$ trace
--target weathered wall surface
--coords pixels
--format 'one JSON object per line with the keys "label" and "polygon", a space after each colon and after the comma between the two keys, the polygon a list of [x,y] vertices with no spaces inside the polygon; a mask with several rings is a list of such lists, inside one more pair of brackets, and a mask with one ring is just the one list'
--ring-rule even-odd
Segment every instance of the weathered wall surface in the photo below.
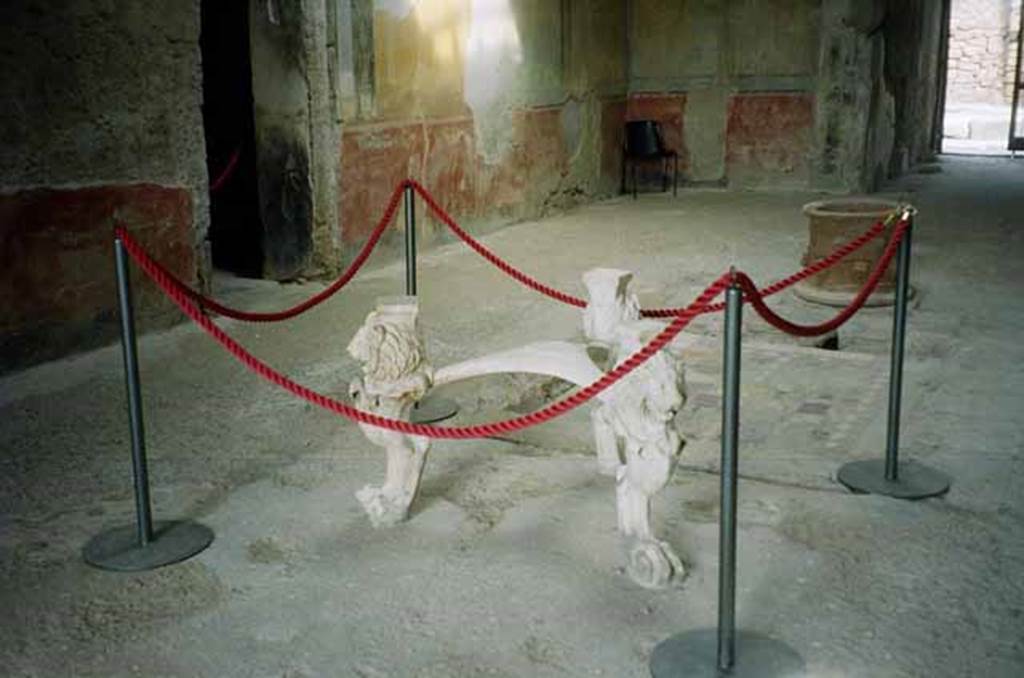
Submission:
{"label": "weathered wall surface", "polygon": [[[175,275],[188,280],[196,270],[196,251],[193,245],[193,201],[188,189],[139,183],[65,189],[29,189],[0,195],[0,308],[4,308],[0,328],[0,372],[110,341],[117,319],[111,226],[116,222],[126,224],[153,256],[166,263]],[[143,326],[162,324],[177,316],[160,317],[170,307],[161,292],[132,266],[133,299]]]}
{"label": "weathered wall surface", "polygon": [[885,53],[885,34],[883,28],[887,18],[887,0],[825,0],[822,5],[822,32],[815,114],[815,156],[812,171],[812,184],[822,189],[859,191],[875,189],[888,174],[888,165],[894,141],[895,103],[884,76]]}
{"label": "weathered wall surface", "polygon": [[809,93],[746,93],[734,95],[729,102],[726,131],[726,159],[727,175],[731,184],[749,186],[762,184],[804,186],[808,181],[813,119],[813,95]]}
{"label": "weathered wall surface", "polygon": [[667,144],[680,154],[683,176],[692,183],[724,183],[739,187],[814,187],[837,191],[874,190],[884,178],[898,173],[930,154],[939,90],[943,0],[682,0],[678,2],[632,0],[629,20],[630,90],[627,118],[660,120]]}
{"label": "weathered wall surface", "polygon": [[894,177],[906,172],[910,167],[931,157],[934,153],[934,128],[941,123],[941,113],[937,108],[940,97],[938,74],[940,69],[941,39],[943,28],[942,2],[938,0],[891,0],[884,27],[886,45],[885,78],[886,87],[892,93],[894,105],[894,138],[888,176]]}
{"label": "weathered wall surface", "polygon": [[1017,35],[1020,23],[1020,0],[952,0],[950,27],[949,62],[947,101],[957,103],[1007,103],[1011,101],[1017,46]]}
{"label": "weathered wall surface", "polygon": [[822,38],[815,119],[812,185],[826,190],[857,191],[876,191],[886,178],[895,176],[931,156],[938,116],[943,28],[943,0],[824,0],[822,4]]}
{"label": "weathered wall surface", "polygon": [[[358,0],[352,4],[351,88],[341,96],[342,124],[340,201],[341,231],[346,243],[359,243],[376,223],[395,184],[405,177],[417,177],[457,218],[479,225],[521,219],[617,188],[626,77],[625,68],[624,3],[614,0],[551,1],[547,0]],[[372,41],[358,32],[372,31]],[[427,226],[425,242],[433,237]]]}
{"label": "weathered wall surface", "polygon": [[817,65],[819,25],[817,0],[735,0],[726,3],[703,0],[685,0],[670,3],[657,0],[633,0],[629,19],[630,69],[629,119],[655,118],[662,123],[666,143],[680,154],[682,174],[691,182],[726,182],[738,186],[781,186],[806,184],[809,174],[813,119],[813,95]]}
{"label": "weathered wall surface", "polygon": [[338,90],[334,80],[339,77],[330,67],[328,12],[325,0],[250,0],[250,30],[260,209],[263,227],[264,277],[281,280],[333,271],[337,266],[340,249],[337,227],[337,194],[338,158],[335,150],[340,132],[333,94]]}
{"label": "weathered wall surface", "polygon": [[[667,144],[679,152],[684,178],[694,183],[866,190],[928,155],[935,126],[943,0],[249,0],[261,212],[269,234],[267,274],[278,278],[333,272],[372,228],[396,182],[411,176],[422,181],[455,216],[475,230],[541,214],[616,191],[619,186],[623,121],[650,117],[663,122]],[[114,220],[123,219],[190,281],[204,284],[208,203],[201,106],[199,0],[27,0],[0,4],[0,91],[8,108],[0,121],[0,244],[3,248],[0,370],[102,342],[114,336],[109,234]],[[142,293],[145,324],[167,317],[158,298]],[[423,242],[437,237],[437,226],[425,222]]]}
{"label": "weathered wall surface", "polygon": [[[173,253],[177,272],[194,284],[207,267],[203,244],[208,218],[201,102],[199,0],[125,0],[116,3],[100,0],[26,0],[0,4],[0,96],[5,108],[0,123],[0,371],[109,341],[115,334],[111,227],[118,220],[165,253]],[[166,321],[166,304],[140,290],[142,324]]]}

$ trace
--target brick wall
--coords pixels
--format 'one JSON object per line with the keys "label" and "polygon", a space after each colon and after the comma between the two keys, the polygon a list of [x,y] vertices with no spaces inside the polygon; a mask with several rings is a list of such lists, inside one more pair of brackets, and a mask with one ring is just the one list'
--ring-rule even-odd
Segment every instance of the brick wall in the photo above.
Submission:
{"label": "brick wall", "polygon": [[1013,82],[1020,6],[1020,0],[953,0],[951,16],[947,100],[956,103],[1003,103],[1009,101]]}

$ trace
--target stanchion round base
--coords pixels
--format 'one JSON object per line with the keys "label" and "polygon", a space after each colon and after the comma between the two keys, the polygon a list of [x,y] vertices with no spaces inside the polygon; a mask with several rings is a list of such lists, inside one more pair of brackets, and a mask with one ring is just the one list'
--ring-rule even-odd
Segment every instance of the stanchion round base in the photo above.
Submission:
{"label": "stanchion round base", "polygon": [[157,521],[153,527],[153,538],[146,546],[139,545],[137,527],[133,525],[114,528],[96,535],[84,546],[82,554],[86,563],[102,569],[126,572],[148,570],[182,561],[202,551],[212,542],[214,535],[210,529],[200,524],[186,521]]}
{"label": "stanchion round base", "polygon": [[459,409],[458,405],[452,400],[440,397],[432,397],[428,396],[416,404],[411,412],[410,419],[411,423],[423,424],[434,423],[452,418],[458,413]]}
{"label": "stanchion round base", "polygon": [[755,632],[737,631],[735,641],[735,662],[731,671],[723,674],[717,667],[718,635],[717,629],[703,629],[679,634],[661,642],[655,648],[650,659],[650,671],[653,678],[718,678],[723,675],[739,678],[787,678],[805,675],[805,665],[799,654],[787,645]]}
{"label": "stanchion round base", "polygon": [[942,495],[949,490],[951,481],[945,474],[913,461],[899,463],[897,469],[898,480],[892,481],[885,478],[885,459],[874,459],[847,463],[839,469],[837,476],[838,481],[854,492],[883,495],[903,499],[920,499]]}

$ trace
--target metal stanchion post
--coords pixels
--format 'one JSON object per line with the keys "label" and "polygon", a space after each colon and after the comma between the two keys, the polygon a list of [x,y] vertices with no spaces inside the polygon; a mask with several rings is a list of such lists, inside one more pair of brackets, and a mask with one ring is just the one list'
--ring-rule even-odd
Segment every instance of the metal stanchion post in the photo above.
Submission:
{"label": "metal stanchion post", "polygon": [[729,671],[735,663],[735,585],[736,563],[736,528],[739,414],[740,398],[740,368],[742,297],[739,288],[734,285],[727,290],[724,341],[723,392],[720,469],[719,613],[717,654],[719,670]]}
{"label": "metal stanchion post", "polygon": [[203,525],[185,521],[160,521],[154,527],[151,512],[136,340],[126,251],[120,238],[116,238],[114,247],[121,323],[121,339],[129,412],[136,511],[136,525],[115,528],[96,535],[83,547],[83,558],[87,563],[103,569],[126,571],[146,570],[184,560],[205,549],[213,540],[213,532]]}
{"label": "metal stanchion post", "polygon": [[951,481],[945,474],[913,461],[900,464],[898,459],[903,368],[909,287],[909,276],[912,228],[912,216],[905,214],[911,220],[900,243],[897,258],[897,284],[895,301],[891,355],[889,401],[885,458],[852,462],[840,467],[837,477],[842,484],[857,492],[885,495],[905,499],[917,499],[940,495],[948,491]]}
{"label": "metal stanchion post", "polygon": [[153,538],[147,462],[145,451],[145,439],[141,400],[141,389],[137,357],[137,346],[134,328],[130,283],[127,271],[127,263],[122,243],[118,238],[115,242],[115,252],[119,306],[121,321],[121,338],[129,416],[132,453],[133,474],[137,520],[137,541],[142,546],[148,545]]}
{"label": "metal stanchion post", "polygon": [[415,205],[415,193],[412,185],[406,185],[404,189],[405,240],[406,280],[406,295],[411,296],[417,296],[416,273],[416,240]]}
{"label": "metal stanchion post", "polygon": [[[406,295],[417,297],[416,262],[417,254],[416,245],[415,190],[412,184],[407,184],[404,189],[405,240],[406,278]],[[416,403],[410,416],[410,420],[414,423],[433,423],[449,419],[455,416],[459,410],[457,403],[446,398],[428,396]]]}
{"label": "metal stanchion post", "polygon": [[801,657],[786,645],[758,633],[735,630],[736,545],[738,466],[742,292],[734,283],[726,293],[723,383],[723,407],[721,445],[719,583],[718,629],[702,629],[679,634],[663,641],[655,647],[650,660],[650,671],[653,678],[717,678],[723,675],[742,677],[787,677],[801,675],[804,667]]}

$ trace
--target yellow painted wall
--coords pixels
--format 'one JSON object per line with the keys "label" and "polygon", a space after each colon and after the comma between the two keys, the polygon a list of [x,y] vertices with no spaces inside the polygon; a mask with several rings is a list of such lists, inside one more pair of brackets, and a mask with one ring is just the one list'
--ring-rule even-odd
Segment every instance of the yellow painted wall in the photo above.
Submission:
{"label": "yellow painted wall", "polygon": [[470,17],[471,0],[417,0],[403,17],[386,9],[376,9],[374,16],[374,42],[376,85],[376,118],[381,119],[402,119],[424,117],[443,117],[465,115],[467,111],[463,101],[463,71],[466,41]]}

